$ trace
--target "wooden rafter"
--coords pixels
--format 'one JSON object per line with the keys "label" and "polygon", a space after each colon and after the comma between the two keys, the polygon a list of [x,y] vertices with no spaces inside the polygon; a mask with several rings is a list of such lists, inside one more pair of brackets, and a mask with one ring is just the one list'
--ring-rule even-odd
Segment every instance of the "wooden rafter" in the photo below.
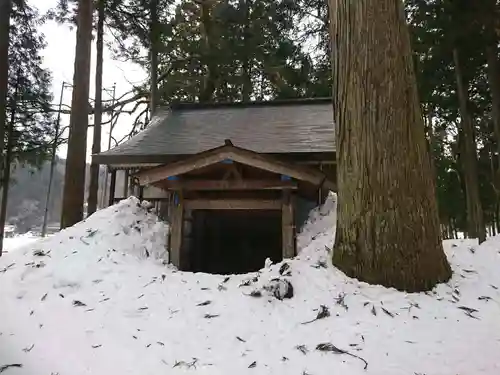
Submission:
{"label": "wooden rafter", "polygon": [[140,185],[146,185],[155,183],[170,178],[168,177],[178,176],[194,170],[199,169],[221,162],[225,160],[229,160],[278,174],[285,175],[301,181],[306,181],[318,186],[322,185],[331,190],[335,190],[335,184],[327,179],[324,173],[305,166],[300,166],[284,162],[271,156],[261,154],[234,146],[229,143],[223,146],[203,152],[188,158],[166,165],[139,172],[134,176],[138,178]]}
{"label": "wooden rafter", "polygon": [[154,184],[158,187],[169,190],[199,191],[222,190],[274,190],[297,189],[297,183],[292,181],[259,180],[197,180],[175,181],[164,180]]}
{"label": "wooden rafter", "polygon": [[194,200],[185,200],[184,207],[189,210],[197,210],[201,209],[206,210],[281,210],[282,206],[281,200],[245,199],[196,199]]}

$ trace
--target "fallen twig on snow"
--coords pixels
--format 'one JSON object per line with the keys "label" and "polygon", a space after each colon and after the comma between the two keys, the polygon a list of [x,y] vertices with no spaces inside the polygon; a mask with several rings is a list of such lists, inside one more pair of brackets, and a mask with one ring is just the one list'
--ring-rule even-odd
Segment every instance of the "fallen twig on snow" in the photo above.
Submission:
{"label": "fallen twig on snow", "polygon": [[249,368],[255,368],[257,364],[257,362],[255,361],[251,363],[248,367]]}
{"label": "fallen twig on snow", "polygon": [[249,293],[250,294],[245,294],[245,295],[253,297],[262,297],[262,292],[259,290],[254,290]]}
{"label": "fallen twig on snow", "polygon": [[34,250],[33,253],[34,256],[42,257],[45,256],[49,256],[47,255],[51,252],[50,251],[46,253],[43,250],[37,249],[38,250]]}
{"label": "fallen twig on snow", "polygon": [[304,354],[304,355],[308,353],[308,350],[306,346],[304,345],[297,345],[295,348]]}
{"label": "fallen twig on snow", "polygon": [[471,314],[478,312],[478,310],[476,309],[471,308],[464,306],[459,306],[458,308],[464,311],[465,314],[470,317],[474,319],[478,319],[479,321],[479,318]]}
{"label": "fallen twig on snow", "polygon": [[389,311],[383,307],[381,307],[382,311],[389,316],[393,318],[395,315],[396,314]]}
{"label": "fallen twig on snow", "polygon": [[8,265],[7,266],[0,270],[0,273],[4,273],[15,265],[15,263],[12,263]]}
{"label": "fallen twig on snow", "polygon": [[176,361],[173,366],[173,368],[179,367],[181,366],[185,366],[188,368],[192,368],[192,367],[196,368],[196,364],[198,361],[198,359],[196,358],[192,358],[194,359],[190,362],[180,361]]}
{"label": "fallen twig on snow", "polygon": [[324,305],[321,305],[318,312],[316,317],[310,321],[302,322],[303,325],[311,323],[321,319],[323,319],[330,316],[330,313],[328,307]]}
{"label": "fallen twig on snow", "polygon": [[29,347],[25,348],[22,349],[23,352],[28,353],[34,348],[35,344],[33,344]]}
{"label": "fallen twig on snow", "polygon": [[0,373],[4,372],[6,370],[9,368],[21,368],[24,366],[21,364],[6,364],[8,365],[4,365],[0,366]]}
{"label": "fallen twig on snow", "polygon": [[205,313],[204,318],[209,319],[215,318],[221,316],[218,314],[206,314]]}
{"label": "fallen twig on snow", "polygon": [[344,293],[340,293],[336,299],[337,304],[343,307],[346,311],[348,310],[348,306],[345,303],[345,298],[346,294]]}
{"label": "fallen twig on snow", "polygon": [[364,362],[365,365],[364,368],[366,370],[368,366],[368,362],[364,359],[361,357],[351,353],[345,350],[337,348],[337,347],[330,343],[321,343],[316,346],[316,350],[326,352],[330,352],[336,354],[345,354],[358,359]]}
{"label": "fallen twig on snow", "polygon": [[212,301],[208,300],[203,302],[202,302],[196,305],[197,306],[206,306],[212,303],[210,302]]}

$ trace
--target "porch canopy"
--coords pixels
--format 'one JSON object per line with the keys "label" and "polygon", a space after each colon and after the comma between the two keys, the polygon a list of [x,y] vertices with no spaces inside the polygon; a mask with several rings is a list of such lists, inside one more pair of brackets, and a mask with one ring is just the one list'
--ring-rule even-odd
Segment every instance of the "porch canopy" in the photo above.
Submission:
{"label": "porch canopy", "polygon": [[[251,150],[235,146],[230,140],[225,140],[225,144],[219,147],[196,154],[168,164],[142,170],[131,176],[139,186],[152,186],[171,191],[180,191],[189,196],[192,191],[205,192],[214,192],[214,195],[220,196],[220,191],[262,191],[285,190],[298,190],[306,196],[314,197],[319,189],[336,190],[336,185],[320,170],[282,160],[270,155],[261,154]],[[237,204],[233,201],[240,209],[243,203]]]}

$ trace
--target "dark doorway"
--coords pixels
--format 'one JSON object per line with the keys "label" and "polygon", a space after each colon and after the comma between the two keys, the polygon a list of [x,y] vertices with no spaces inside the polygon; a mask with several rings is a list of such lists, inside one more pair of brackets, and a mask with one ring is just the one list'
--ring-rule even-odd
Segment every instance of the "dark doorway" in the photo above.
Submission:
{"label": "dark doorway", "polygon": [[190,271],[218,274],[238,274],[256,271],[263,268],[266,258],[270,258],[274,262],[279,262],[282,257],[281,211],[277,210],[194,210],[192,217],[192,225],[189,254]]}

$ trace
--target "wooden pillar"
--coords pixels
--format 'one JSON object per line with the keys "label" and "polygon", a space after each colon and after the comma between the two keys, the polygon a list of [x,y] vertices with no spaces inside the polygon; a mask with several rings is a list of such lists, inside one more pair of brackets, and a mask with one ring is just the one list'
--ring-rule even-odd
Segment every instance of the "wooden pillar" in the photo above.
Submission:
{"label": "wooden pillar", "polygon": [[183,231],[183,227],[184,205],[182,193],[179,192],[176,196],[176,199],[173,200],[172,213],[170,223],[171,227],[170,236],[170,262],[174,265],[179,268],[181,267],[181,254]]}
{"label": "wooden pillar", "polygon": [[138,194],[138,199],[142,202],[144,199],[144,186],[139,186],[138,191],[139,189]]}
{"label": "wooden pillar", "polygon": [[111,173],[109,194],[109,198],[108,205],[110,206],[114,204],[115,193],[116,185],[116,170],[112,170]]}
{"label": "wooden pillar", "polygon": [[295,256],[296,248],[295,233],[294,210],[293,198],[290,190],[284,190],[282,200],[282,253],[283,259],[292,258]]}
{"label": "wooden pillar", "polygon": [[123,196],[124,198],[128,198],[129,197],[128,193],[129,195],[129,170],[124,170],[124,179],[123,192]]}

